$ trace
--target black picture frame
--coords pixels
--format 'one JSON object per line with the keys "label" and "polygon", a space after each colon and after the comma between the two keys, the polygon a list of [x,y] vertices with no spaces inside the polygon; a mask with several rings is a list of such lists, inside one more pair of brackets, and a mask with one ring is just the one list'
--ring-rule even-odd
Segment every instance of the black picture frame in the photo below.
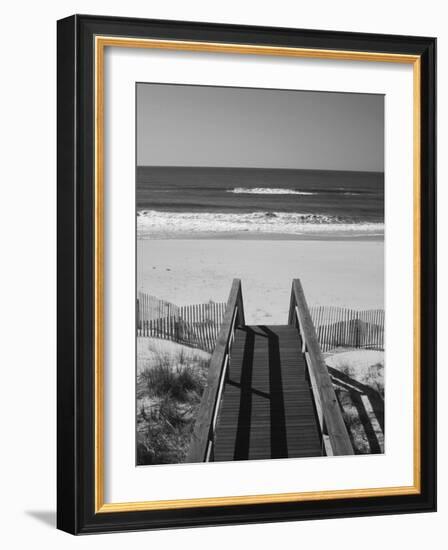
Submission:
{"label": "black picture frame", "polygon": [[[57,489],[58,495],[57,528],[73,534],[135,530],[378,515],[436,511],[436,146],[436,42],[434,38],[264,27],[78,15],[57,21],[57,82],[58,104],[57,109],[58,251],[58,359],[57,406],[58,426]],[[95,513],[95,452],[94,329],[95,302],[94,289],[95,267],[94,227],[95,223],[94,191],[95,139],[94,116],[94,39],[96,35],[237,44],[417,55],[421,60],[420,210],[421,260],[420,319],[421,353],[420,385],[421,389],[421,482],[419,494],[364,497],[294,502],[286,502]]]}

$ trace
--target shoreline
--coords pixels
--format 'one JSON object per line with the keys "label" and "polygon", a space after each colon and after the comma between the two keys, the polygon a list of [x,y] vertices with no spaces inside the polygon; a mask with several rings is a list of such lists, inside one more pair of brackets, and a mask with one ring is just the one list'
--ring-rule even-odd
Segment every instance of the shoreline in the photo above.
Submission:
{"label": "shoreline", "polygon": [[137,235],[136,241],[155,241],[164,240],[168,241],[179,240],[209,240],[262,241],[320,241],[364,241],[371,242],[369,241],[384,242],[384,233],[380,234],[361,234],[355,235],[351,233],[342,233],[329,234],[328,232],[303,234],[265,233],[258,234],[254,233],[230,232],[226,233],[222,232],[203,232],[193,234],[189,233],[184,235],[180,234],[155,234],[151,237],[142,238]]}

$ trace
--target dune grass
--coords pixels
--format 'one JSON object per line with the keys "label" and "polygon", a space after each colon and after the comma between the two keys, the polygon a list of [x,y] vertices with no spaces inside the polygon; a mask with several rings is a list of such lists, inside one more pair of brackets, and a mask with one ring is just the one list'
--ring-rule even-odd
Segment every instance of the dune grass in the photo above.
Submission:
{"label": "dune grass", "polygon": [[209,359],[202,354],[188,353],[180,345],[175,353],[155,350],[151,353],[151,364],[142,369],[137,379],[137,465],[176,463],[185,461],[197,411],[205,385]]}

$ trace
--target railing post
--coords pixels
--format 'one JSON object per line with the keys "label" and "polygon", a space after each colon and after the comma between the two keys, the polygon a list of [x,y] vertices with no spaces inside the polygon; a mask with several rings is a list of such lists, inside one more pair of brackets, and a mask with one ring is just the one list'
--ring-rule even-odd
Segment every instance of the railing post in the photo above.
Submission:
{"label": "railing post", "polygon": [[[186,462],[203,462],[207,460],[207,452],[209,444],[213,446],[214,431],[213,426],[219,406],[220,392],[224,384],[223,376],[225,376],[232,333],[236,325],[243,326],[245,321],[240,279],[234,279],[232,285],[219,334],[210,361],[208,373],[207,384],[202,397],[191,440]],[[213,457],[213,447],[209,456]]]}
{"label": "railing post", "polygon": [[301,284],[299,279],[293,279],[289,324],[293,324],[294,316],[298,316],[299,330],[306,349],[305,357],[309,372],[316,408],[321,409],[318,413],[323,441],[326,430],[332,455],[350,455],[354,454],[351,442],[333,386],[332,382],[319,345],[315,328],[309,310]]}

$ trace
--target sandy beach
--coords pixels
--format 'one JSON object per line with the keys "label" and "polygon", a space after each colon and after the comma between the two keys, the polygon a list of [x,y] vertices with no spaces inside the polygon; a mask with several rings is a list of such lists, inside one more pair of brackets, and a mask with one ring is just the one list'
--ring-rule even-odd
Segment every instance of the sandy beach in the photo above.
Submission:
{"label": "sandy beach", "polygon": [[309,305],[335,305],[357,309],[384,308],[384,242],[368,240],[256,240],[159,239],[160,240],[137,240],[137,289],[180,305],[226,300],[233,277],[240,278],[242,282],[246,321],[250,323],[281,324],[287,321],[292,278],[301,279]]}

